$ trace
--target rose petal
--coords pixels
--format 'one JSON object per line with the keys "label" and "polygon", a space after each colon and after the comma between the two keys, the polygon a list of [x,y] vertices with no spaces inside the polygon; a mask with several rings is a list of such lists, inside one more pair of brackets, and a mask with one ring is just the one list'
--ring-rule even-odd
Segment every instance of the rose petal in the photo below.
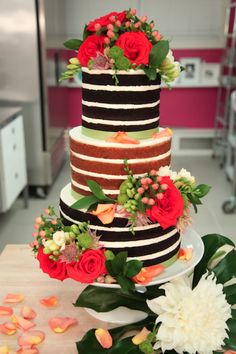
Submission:
{"label": "rose petal", "polygon": [[151,136],[154,138],[169,137],[173,135],[173,131],[169,128],[166,128],[162,130],[161,131],[154,134]]}
{"label": "rose petal", "polygon": [[140,141],[139,141],[128,136],[126,132],[117,132],[106,140],[107,142],[111,142],[125,144],[140,144]]}
{"label": "rose petal", "polygon": [[11,318],[13,323],[20,329],[25,330],[26,330],[26,331],[35,326],[36,325],[32,322],[28,320],[23,318],[23,317],[15,315],[14,314]]}
{"label": "rose petal", "polygon": [[155,265],[147,267],[142,268],[140,272],[135,276],[132,278],[134,282],[138,283],[139,284],[146,285],[152,281],[154,277],[158,275],[163,272],[165,268],[161,265],[157,264],[159,265]]}
{"label": "rose petal", "polygon": [[29,320],[34,319],[37,315],[35,311],[30,307],[29,306],[25,306],[21,308],[21,314],[23,318]]}
{"label": "rose petal", "polygon": [[7,294],[4,300],[3,299],[4,303],[18,303],[23,301],[24,299],[24,295],[20,294]]}
{"label": "rose petal", "polygon": [[10,350],[9,346],[5,345],[3,346],[1,346],[0,349],[0,354],[10,354]]}
{"label": "rose petal", "polygon": [[132,340],[133,344],[138,345],[147,339],[149,333],[151,333],[145,326],[139,333],[132,338]]}
{"label": "rose petal", "polygon": [[10,323],[2,323],[4,324],[0,324],[0,332],[4,334],[11,335],[15,334],[16,332],[16,326],[14,324]]}
{"label": "rose petal", "polygon": [[51,329],[56,333],[62,333],[66,331],[69,327],[69,326],[74,325],[78,323],[77,320],[69,317],[54,317],[50,319],[49,319],[48,323]]}
{"label": "rose petal", "polygon": [[98,204],[97,207],[98,208],[90,213],[98,217],[103,224],[108,224],[112,222],[114,218],[116,206],[116,204]]}
{"label": "rose petal", "polygon": [[11,316],[13,313],[13,309],[10,307],[0,306],[0,316]]}
{"label": "rose petal", "polygon": [[39,353],[39,349],[38,351],[37,347],[34,346],[30,347],[26,346],[28,347],[22,347],[19,349],[18,349],[16,353],[23,354],[37,354]]}
{"label": "rose petal", "polygon": [[113,340],[108,330],[102,329],[103,328],[99,328],[95,330],[95,336],[97,340],[103,348],[108,349],[112,346],[112,342]]}
{"label": "rose petal", "polygon": [[40,303],[45,306],[48,307],[53,307],[57,305],[58,303],[58,298],[55,296],[49,296],[51,297],[44,298],[40,300]]}
{"label": "rose petal", "polygon": [[31,346],[36,345],[37,345],[41,343],[45,339],[45,335],[44,332],[36,330],[30,330],[32,331],[25,332],[21,335],[18,338],[18,345],[22,347],[27,346],[33,347]]}
{"label": "rose petal", "polygon": [[225,354],[236,354],[236,351],[229,350],[225,352],[223,353]]}
{"label": "rose petal", "polygon": [[187,261],[191,259],[193,254],[193,248],[191,247],[187,248],[182,248],[179,250],[178,259],[181,260],[185,260]]}

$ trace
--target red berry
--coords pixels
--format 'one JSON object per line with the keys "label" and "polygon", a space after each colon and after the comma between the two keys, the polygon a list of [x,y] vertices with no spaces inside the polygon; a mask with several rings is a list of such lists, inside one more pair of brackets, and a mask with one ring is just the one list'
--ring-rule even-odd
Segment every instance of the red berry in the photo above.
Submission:
{"label": "red berry", "polygon": [[114,27],[112,24],[108,24],[107,27],[107,29],[113,31]]}
{"label": "red berry", "polygon": [[153,176],[155,176],[157,171],[153,169],[153,170],[150,171],[150,175]]}
{"label": "red berry", "polygon": [[143,185],[144,190],[148,190],[149,186],[148,188],[148,185]]}
{"label": "red berry", "polygon": [[164,196],[163,193],[157,193],[156,198],[157,196],[158,201],[159,200],[163,199]]}
{"label": "red berry", "polygon": [[137,11],[136,9],[131,9],[130,12],[131,15],[134,16],[136,15]]}
{"label": "red berry", "polygon": [[142,23],[146,22],[147,20],[147,16],[142,16],[140,20]]}
{"label": "red berry", "polygon": [[161,184],[161,189],[163,190],[167,190],[168,189],[168,185],[164,183],[165,184]]}
{"label": "red berry", "polygon": [[136,28],[139,28],[141,26],[141,22],[139,20],[138,22],[134,24],[135,29]]}
{"label": "red berry", "polygon": [[150,198],[148,201],[148,205],[154,205],[155,203],[154,199]]}
{"label": "red berry", "polygon": [[161,182],[162,178],[162,176],[158,176],[157,179],[158,182]]}
{"label": "red berry", "polygon": [[128,28],[129,28],[131,23],[129,22],[131,21],[127,21],[125,24],[125,27]]}
{"label": "red berry", "polygon": [[155,26],[154,22],[152,22],[151,24],[150,22],[150,27],[153,29]]}
{"label": "red berry", "polygon": [[95,29],[95,31],[99,31],[101,29],[101,25],[98,23],[96,23],[94,27]]}
{"label": "red berry", "polygon": [[148,204],[149,199],[147,197],[143,197],[145,198],[142,198],[142,202],[145,204]]}
{"label": "red berry", "polygon": [[152,186],[152,187],[154,190],[158,190],[159,186],[159,185],[154,183]]}
{"label": "red berry", "polygon": [[109,19],[111,22],[115,22],[116,20],[115,16],[113,15],[114,16],[110,16]]}
{"label": "red berry", "polygon": [[121,23],[118,19],[115,23],[116,26],[119,27],[121,26]]}
{"label": "red berry", "polygon": [[142,186],[144,184],[146,184],[146,178],[142,178],[141,181]]}
{"label": "red berry", "polygon": [[104,40],[105,44],[110,44],[110,39],[107,37],[105,37]]}
{"label": "red berry", "polygon": [[151,178],[146,178],[146,183],[148,184],[152,184],[153,182]]}
{"label": "red berry", "polygon": [[143,187],[139,187],[138,190],[137,190],[139,194],[143,194],[144,192],[144,188]]}
{"label": "red berry", "polygon": [[159,34],[157,30],[156,30],[152,32],[152,34],[154,37],[158,35]]}
{"label": "red berry", "polygon": [[107,35],[109,38],[113,38],[115,35],[115,33],[113,31],[109,30],[107,31]]}

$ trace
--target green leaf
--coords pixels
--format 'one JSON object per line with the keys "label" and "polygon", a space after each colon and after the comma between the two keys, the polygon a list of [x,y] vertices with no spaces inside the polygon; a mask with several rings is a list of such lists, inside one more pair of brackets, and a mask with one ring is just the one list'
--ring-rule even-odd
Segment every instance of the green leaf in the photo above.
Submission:
{"label": "green leaf", "polygon": [[166,40],[161,40],[153,46],[150,52],[149,57],[149,66],[151,66],[153,68],[159,68],[166,57],[169,51],[169,42]]}
{"label": "green leaf", "polygon": [[87,208],[87,212],[89,212],[95,210],[96,210],[97,206],[99,203],[99,201],[96,201],[96,202],[92,204]]}
{"label": "green leaf", "polygon": [[202,238],[204,245],[204,254],[202,259],[198,265],[195,268],[194,272],[193,287],[195,287],[198,283],[203,274],[206,272],[208,262],[212,257],[218,250],[220,248],[225,245],[235,246],[234,245],[234,243],[229,239],[221,235],[215,234],[208,234]]}
{"label": "green leaf", "polygon": [[[130,309],[142,311],[148,313],[152,313],[146,303],[147,293],[133,292],[128,294],[128,295],[121,291],[121,289],[107,288],[98,287],[90,285],[84,289],[78,298],[74,306],[79,307],[83,307],[90,308],[98,312],[105,312],[114,310],[118,307],[122,306],[126,307]],[[155,296],[149,296],[148,298],[150,299],[159,295],[155,292]],[[163,295],[164,291],[160,294]]]}
{"label": "green leaf", "polygon": [[132,291],[133,290],[135,290],[135,286],[133,281],[126,277],[122,275],[118,275],[116,278],[117,281],[123,291],[123,292],[128,293]]}
{"label": "green leaf", "polygon": [[226,299],[228,303],[232,305],[236,304],[236,284],[232,284],[234,285],[225,286],[223,290],[225,295],[226,295]]}
{"label": "green leaf", "polygon": [[126,263],[124,270],[124,275],[128,277],[128,278],[132,278],[133,277],[141,271],[143,264],[141,261],[135,260],[131,260]]}
{"label": "green leaf", "polygon": [[113,203],[115,202],[114,199],[112,199],[106,196],[102,190],[99,184],[95,181],[91,180],[87,180],[87,184],[94,196],[96,196],[98,200],[103,201],[111,201]]}
{"label": "green leaf", "polygon": [[112,260],[106,260],[106,263],[105,261],[106,268],[108,272],[112,277],[116,277],[117,274],[114,272],[112,265]]}
{"label": "green leaf", "polygon": [[200,198],[205,197],[203,196],[207,195],[211,188],[211,187],[205,184],[201,184],[197,186],[194,190],[194,194],[198,196]]}
{"label": "green leaf", "polygon": [[143,353],[139,350],[139,346],[138,345],[134,345],[132,341],[132,337],[128,337],[124,339],[123,339],[115,344],[111,349],[110,348],[109,354],[141,354]]}
{"label": "green leaf", "polygon": [[143,70],[147,76],[149,80],[155,80],[157,76],[157,72],[156,68],[148,67],[144,67]]}
{"label": "green leaf", "polygon": [[71,39],[69,40],[68,40],[62,44],[66,47],[66,48],[74,50],[78,50],[80,46],[83,42],[82,40],[76,39]]}
{"label": "green leaf", "polygon": [[194,205],[201,205],[202,203],[198,196],[196,196],[196,195],[192,193],[188,193],[187,196],[190,202]]}
{"label": "green leaf", "polygon": [[89,35],[90,33],[91,32],[87,31],[87,25],[84,26],[83,37],[83,42]]}
{"label": "green leaf", "polygon": [[233,250],[226,255],[212,270],[215,274],[217,278],[217,282],[223,284],[230,280],[234,277],[236,277],[236,250],[233,249]]}
{"label": "green leaf", "polygon": [[122,251],[124,252],[119,252],[111,262],[112,264],[112,268],[115,274],[117,275],[122,274],[124,273],[124,269],[126,264],[127,256],[128,258],[128,252],[126,251]]}
{"label": "green leaf", "polygon": [[93,195],[89,195],[91,196],[87,196],[80,199],[70,206],[71,208],[76,209],[87,209],[93,204],[96,202],[97,202],[97,198]]}

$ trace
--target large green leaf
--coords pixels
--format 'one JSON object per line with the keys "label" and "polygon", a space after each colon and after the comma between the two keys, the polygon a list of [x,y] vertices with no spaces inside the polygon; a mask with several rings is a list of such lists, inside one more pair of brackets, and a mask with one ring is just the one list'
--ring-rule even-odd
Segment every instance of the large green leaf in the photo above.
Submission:
{"label": "large green leaf", "polygon": [[205,273],[207,269],[207,265],[209,261],[219,248],[225,245],[229,245],[234,246],[234,243],[229,239],[221,235],[215,234],[208,234],[202,238],[204,245],[205,251],[202,259],[199,263],[195,268],[194,273],[193,283],[193,287],[195,287],[198,283],[203,274]]}
{"label": "large green leaf", "polygon": [[98,312],[106,312],[115,309],[120,306],[124,306],[131,309],[143,311],[147,313],[151,312],[146,303],[146,297],[141,293],[133,292],[128,295],[122,292],[121,289],[107,288],[97,287],[89,285],[86,289],[82,292],[74,305],[77,307],[83,307],[90,308]]}
{"label": "large green leaf", "polygon": [[209,190],[210,192],[211,187],[205,184],[201,184],[197,186],[194,190],[194,194],[195,194],[200,198],[201,198],[208,194]]}
{"label": "large green leaf", "polygon": [[110,202],[114,203],[114,199],[112,199],[106,196],[102,190],[102,189],[98,183],[96,181],[92,180],[87,180],[87,184],[91,191],[94,195],[95,196],[96,196],[98,200],[105,201],[112,201]]}
{"label": "large green leaf", "polygon": [[66,47],[66,48],[74,50],[78,50],[80,46],[80,45],[84,42],[78,39],[71,39],[69,40],[68,40],[62,44]]}
{"label": "large green leaf", "polygon": [[113,270],[116,275],[121,274],[123,274],[125,266],[126,266],[127,256],[128,258],[128,252],[126,251],[122,251],[117,254],[113,260],[111,260]]}
{"label": "large green leaf", "polygon": [[109,354],[141,354],[143,353],[139,350],[139,346],[133,344],[132,341],[132,337],[128,337],[118,342],[109,350]]}
{"label": "large green leaf", "polygon": [[225,286],[224,289],[224,294],[225,292],[227,302],[232,305],[236,304],[236,284],[231,284],[233,285]]}
{"label": "large green leaf", "polygon": [[161,40],[153,46],[150,52],[149,57],[149,66],[153,68],[159,68],[166,57],[169,51],[169,42],[166,40]]}
{"label": "large green leaf", "polygon": [[124,271],[126,276],[129,278],[131,278],[138,274],[141,271],[143,263],[141,261],[137,260],[131,260],[126,263]]}
{"label": "large green leaf", "polygon": [[230,252],[212,269],[215,274],[217,278],[217,282],[223,284],[230,280],[234,277],[236,277],[236,249],[235,251],[234,249]]}
{"label": "large green leaf", "polygon": [[96,203],[98,199],[93,195],[89,195],[91,196],[86,196],[80,199],[73,204],[72,203],[71,208],[76,209],[87,209],[92,205]]}

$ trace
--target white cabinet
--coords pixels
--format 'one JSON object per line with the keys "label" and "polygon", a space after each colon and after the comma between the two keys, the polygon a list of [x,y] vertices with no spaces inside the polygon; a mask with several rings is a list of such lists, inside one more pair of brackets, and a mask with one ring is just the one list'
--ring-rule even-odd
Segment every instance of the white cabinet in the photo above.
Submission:
{"label": "white cabinet", "polygon": [[[27,184],[26,162],[24,132],[22,114],[16,113],[9,117],[0,123],[0,211],[5,211],[9,209],[20,193],[26,188]],[[4,112],[8,111],[4,108]],[[1,115],[1,109],[0,111],[0,117]]]}

